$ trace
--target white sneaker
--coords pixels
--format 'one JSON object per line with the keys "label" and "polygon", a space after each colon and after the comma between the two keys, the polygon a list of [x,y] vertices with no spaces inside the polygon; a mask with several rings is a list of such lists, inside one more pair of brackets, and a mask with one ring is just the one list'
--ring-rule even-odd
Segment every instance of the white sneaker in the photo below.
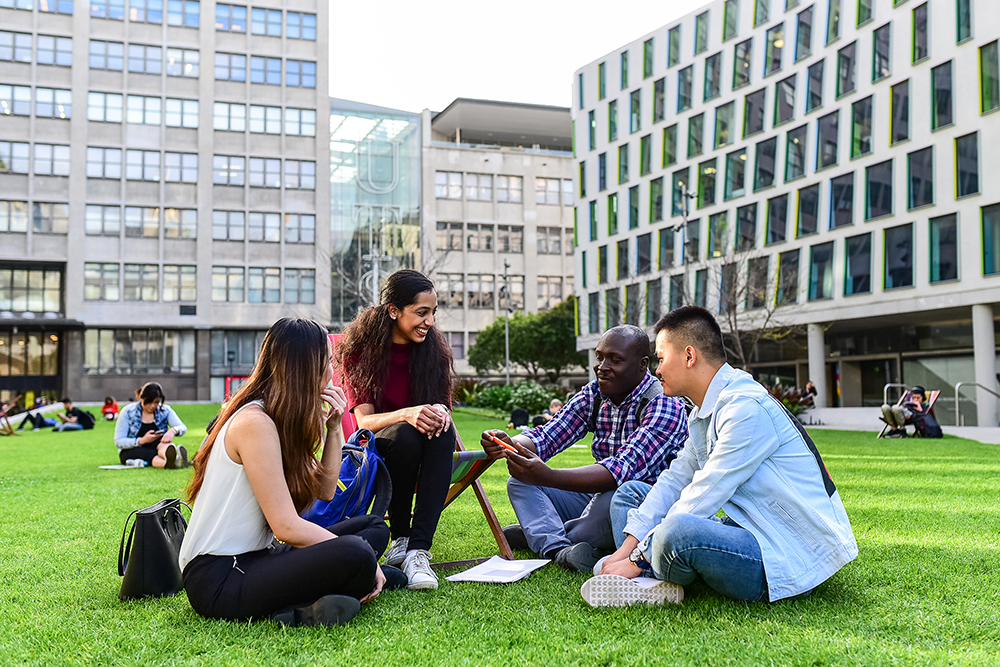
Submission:
{"label": "white sneaker", "polygon": [[429,560],[431,556],[430,552],[423,550],[415,550],[408,553],[403,561],[401,568],[408,580],[407,589],[412,590],[438,589],[438,579],[431,568]]}
{"label": "white sneaker", "polygon": [[400,567],[406,556],[408,545],[408,537],[398,537],[391,543],[383,561],[383,564],[395,567]]}
{"label": "white sneaker", "polygon": [[598,575],[586,581],[581,588],[581,595],[586,602],[593,607],[614,607],[627,606],[638,603],[661,605],[667,602],[679,604],[683,601],[684,589],[679,584],[643,577],[631,579],[617,575]]}
{"label": "white sneaker", "polygon": [[605,556],[599,559],[595,564],[593,568],[593,573],[595,576],[601,574],[605,561],[610,558],[610,554],[609,556]]}

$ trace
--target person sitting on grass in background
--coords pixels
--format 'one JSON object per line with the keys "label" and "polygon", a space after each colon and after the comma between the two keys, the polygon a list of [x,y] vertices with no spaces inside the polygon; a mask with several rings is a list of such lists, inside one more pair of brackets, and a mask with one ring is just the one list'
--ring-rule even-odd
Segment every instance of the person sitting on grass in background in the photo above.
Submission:
{"label": "person sitting on grass in background", "polygon": [[[528,549],[571,570],[590,572],[599,557],[615,549],[609,512],[613,491],[629,480],[651,481],[674,460],[687,437],[687,421],[683,401],[665,396],[648,369],[650,346],[647,334],[637,326],[625,325],[609,329],[597,343],[594,369],[597,379],[584,386],[548,423],[512,438],[498,429],[483,432],[481,443],[492,458],[506,458],[511,476],[506,487],[519,523],[503,529],[511,548]],[[591,450],[596,463],[574,468],[550,468],[545,462],[583,438],[589,431],[594,433]],[[495,437],[518,450],[512,453],[494,442]]]}
{"label": "person sitting on grass in background", "polygon": [[[225,405],[195,459],[195,473],[186,491],[194,509],[180,549],[179,562],[190,606],[201,616],[226,620],[271,619],[288,626],[345,624],[359,612],[360,604],[379,596],[387,578],[376,561],[388,542],[388,529],[380,516],[362,515],[323,528],[300,517],[316,499],[331,500],[336,493],[342,458],[343,435],[341,421],[348,402],[342,388],[332,387],[331,346],[326,329],[310,320],[285,317],[270,327],[264,338],[254,372]],[[403,584],[403,574],[397,570],[390,574],[396,588]]]}
{"label": "person sitting on grass in background", "polygon": [[37,431],[44,427],[51,427],[56,426],[57,422],[53,419],[44,417],[44,415],[39,411],[49,403],[45,397],[38,397],[19,424],[16,430],[22,430],[26,424],[30,424],[33,431]]}
{"label": "person sitting on grass in background", "polygon": [[101,414],[106,421],[111,421],[116,419],[119,412],[119,408],[118,404],[114,398],[110,396],[105,398],[104,404],[101,409]]}
{"label": "person sitting on grass in background", "polygon": [[[616,492],[610,508],[618,550],[600,565],[601,574],[585,582],[580,592],[591,606],[621,606],[637,602],[681,602],[685,587],[699,577],[723,596],[745,601],[774,601],[807,594],[857,556],[858,548],[843,504],[814,444],[799,422],[749,374],[728,366],[721,328],[708,310],[687,305],[663,316],[656,325],[657,374],[667,395],[688,397],[696,406],[690,415],[691,437],[667,471],[662,472],[653,486],[640,482],[628,482]],[[662,580],[651,587],[633,580],[641,575]]]}
{"label": "person sitting on grass in background", "polygon": [[543,416],[545,422],[551,421],[555,415],[563,406],[563,402],[558,399],[552,399],[548,408],[542,411],[541,415]]}
{"label": "person sitting on grass in background", "polygon": [[374,431],[377,453],[383,458],[392,483],[392,497],[387,511],[393,540],[384,563],[403,568],[410,590],[438,588],[437,578],[430,566],[430,549],[450,485],[456,434],[450,415],[453,355],[445,338],[435,327],[438,300],[432,282],[419,271],[404,269],[390,275],[382,288],[379,305],[365,308],[346,329],[335,351],[358,427]]}
{"label": "person sitting on grass in background", "polygon": [[125,464],[129,461],[141,460],[146,465],[161,468],[174,469],[188,467],[188,454],[185,447],[173,444],[173,437],[185,435],[187,428],[173,409],[165,404],[165,398],[161,385],[150,381],[137,390],[137,401],[123,408],[116,422],[114,440],[119,452],[120,463]]}
{"label": "person sitting on grass in background", "polygon": [[71,398],[65,397],[61,399],[65,411],[57,414],[56,417],[59,422],[54,428],[55,431],[88,430],[93,428],[95,423],[94,417],[90,413],[74,407]]}
{"label": "person sitting on grass in background", "polygon": [[886,404],[882,405],[883,420],[890,426],[890,430],[885,434],[885,438],[902,438],[907,437],[905,426],[911,423],[915,428],[915,435],[932,438],[943,438],[943,433],[939,425],[926,407],[926,390],[921,386],[914,386],[902,406],[890,406]]}

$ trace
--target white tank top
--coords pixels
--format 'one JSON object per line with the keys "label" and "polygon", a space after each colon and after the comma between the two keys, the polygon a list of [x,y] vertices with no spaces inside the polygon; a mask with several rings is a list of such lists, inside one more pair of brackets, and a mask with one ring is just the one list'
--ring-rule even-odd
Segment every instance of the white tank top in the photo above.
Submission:
{"label": "white tank top", "polygon": [[262,405],[261,401],[254,401],[241,407],[220,429],[207,463],[204,480],[195,502],[191,518],[179,554],[179,564],[182,571],[191,560],[201,554],[222,555],[237,555],[266,548],[274,538],[251,486],[243,465],[235,463],[229,456],[225,446],[225,436],[233,417],[249,405]]}

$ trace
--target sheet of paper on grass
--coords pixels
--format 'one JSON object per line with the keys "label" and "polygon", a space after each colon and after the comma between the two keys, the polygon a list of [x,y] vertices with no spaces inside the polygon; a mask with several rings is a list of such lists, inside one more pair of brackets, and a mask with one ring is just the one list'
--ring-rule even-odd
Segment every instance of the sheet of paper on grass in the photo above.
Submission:
{"label": "sheet of paper on grass", "polygon": [[111,469],[115,470],[126,469],[141,469],[145,466],[139,466],[119,464],[114,464],[112,465],[105,465],[99,466],[99,469]]}
{"label": "sheet of paper on grass", "polygon": [[447,581],[456,582],[466,581],[492,583],[511,583],[527,577],[530,573],[550,562],[550,559],[530,559],[509,561],[498,556],[494,556],[485,562],[460,573],[446,577]]}

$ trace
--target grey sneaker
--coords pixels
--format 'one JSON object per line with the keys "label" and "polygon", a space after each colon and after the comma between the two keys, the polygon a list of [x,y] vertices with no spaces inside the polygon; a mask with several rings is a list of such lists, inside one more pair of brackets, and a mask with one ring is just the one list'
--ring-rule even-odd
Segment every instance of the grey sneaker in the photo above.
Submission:
{"label": "grey sneaker", "polygon": [[554,561],[562,567],[568,570],[573,571],[590,573],[602,554],[595,549],[589,544],[585,542],[580,542],[564,548],[559,551],[555,556]]}
{"label": "grey sneaker", "polygon": [[525,534],[520,524],[514,524],[503,527],[503,533],[511,549],[516,550],[528,550],[529,548]]}
{"label": "grey sneaker", "polygon": [[395,567],[400,567],[406,557],[406,553],[408,546],[408,537],[398,537],[391,543],[383,561],[383,564]]}
{"label": "grey sneaker", "polygon": [[430,566],[429,559],[433,556],[427,550],[414,550],[407,554],[401,568],[408,580],[407,589],[412,590],[429,590],[438,588],[438,579]]}
{"label": "grey sneaker", "polygon": [[581,596],[591,607],[620,607],[639,603],[661,605],[667,602],[679,605],[683,600],[684,588],[675,583],[645,578],[631,579],[616,575],[597,575],[585,582],[581,588]]}
{"label": "grey sneaker", "polygon": [[280,610],[272,615],[272,620],[287,626],[321,626],[344,625],[356,616],[360,609],[360,602],[352,597],[340,595],[327,595],[308,605]]}
{"label": "grey sneaker", "polygon": [[181,463],[177,466],[180,468],[185,468],[189,467],[190,463],[189,463],[187,450],[183,445],[178,446],[178,451],[180,455]]}

